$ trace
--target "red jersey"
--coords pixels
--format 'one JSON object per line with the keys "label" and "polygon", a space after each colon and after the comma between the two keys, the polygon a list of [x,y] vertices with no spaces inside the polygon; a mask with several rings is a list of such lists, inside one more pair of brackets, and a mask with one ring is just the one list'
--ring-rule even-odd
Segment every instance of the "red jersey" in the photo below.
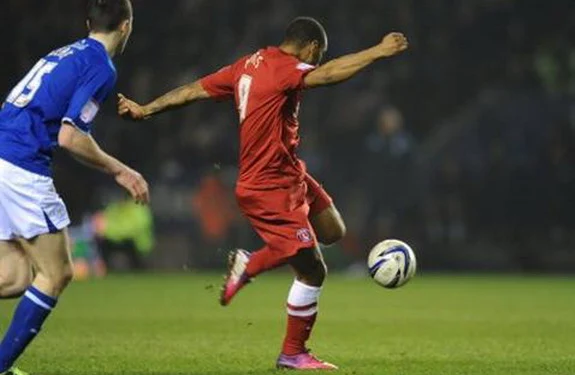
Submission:
{"label": "red jersey", "polygon": [[239,113],[240,131],[240,157],[238,186],[250,189],[270,189],[289,186],[302,182],[306,173],[305,164],[297,158],[295,152],[300,140],[298,116],[301,94],[304,87],[304,76],[316,67],[305,63],[275,47],[267,47],[250,56],[243,57],[236,62],[202,79],[201,86],[215,99],[234,99]]}

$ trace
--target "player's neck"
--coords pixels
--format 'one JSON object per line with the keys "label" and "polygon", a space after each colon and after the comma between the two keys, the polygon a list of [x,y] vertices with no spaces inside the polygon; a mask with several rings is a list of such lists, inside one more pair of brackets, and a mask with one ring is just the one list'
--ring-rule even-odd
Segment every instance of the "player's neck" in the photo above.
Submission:
{"label": "player's neck", "polygon": [[282,43],[279,47],[280,50],[285,53],[293,56],[299,59],[299,49],[295,46],[292,44]]}
{"label": "player's neck", "polygon": [[118,45],[114,34],[110,33],[111,34],[105,33],[94,33],[94,32],[89,34],[89,38],[96,40],[103,44],[107,52],[110,57],[114,57],[117,51]]}

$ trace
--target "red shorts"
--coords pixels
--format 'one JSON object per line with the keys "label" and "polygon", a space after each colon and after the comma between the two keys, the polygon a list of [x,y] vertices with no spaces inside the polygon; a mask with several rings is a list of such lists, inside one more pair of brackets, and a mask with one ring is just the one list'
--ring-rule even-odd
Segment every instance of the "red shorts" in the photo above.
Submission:
{"label": "red shorts", "polygon": [[332,199],[317,181],[308,174],[302,183],[286,188],[281,188],[270,190],[256,190],[243,188],[239,186],[236,189],[236,197],[241,210],[248,219],[260,237],[273,252],[277,252],[278,257],[285,258],[293,256],[301,249],[317,247],[317,241],[314,230],[310,222],[309,218],[320,213],[332,204]]}

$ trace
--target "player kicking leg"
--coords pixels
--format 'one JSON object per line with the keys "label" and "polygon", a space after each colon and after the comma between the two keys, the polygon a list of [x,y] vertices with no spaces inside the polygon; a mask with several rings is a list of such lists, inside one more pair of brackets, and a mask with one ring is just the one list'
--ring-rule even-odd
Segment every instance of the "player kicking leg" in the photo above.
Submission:
{"label": "player kicking leg", "polygon": [[[309,220],[316,235],[319,242],[326,247],[334,244],[343,238],[346,232],[346,228],[343,220],[332,199],[329,195],[323,188],[311,175],[307,174],[305,180],[307,186],[306,201],[309,207]],[[234,296],[246,285],[252,280],[246,273],[247,266],[250,259],[250,253],[242,249],[231,250],[228,256],[228,270],[220,299],[220,303],[224,306],[230,303]],[[265,270],[274,268],[276,265],[272,263],[261,268]],[[273,258],[271,258],[270,262],[273,262]],[[262,250],[266,250],[265,246]]]}

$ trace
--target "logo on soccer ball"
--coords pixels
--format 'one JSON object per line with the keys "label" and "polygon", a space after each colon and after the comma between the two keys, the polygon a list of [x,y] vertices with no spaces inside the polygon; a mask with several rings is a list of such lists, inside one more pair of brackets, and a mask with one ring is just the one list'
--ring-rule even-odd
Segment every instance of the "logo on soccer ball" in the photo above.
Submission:
{"label": "logo on soccer ball", "polygon": [[298,239],[302,242],[311,242],[312,240],[312,235],[310,230],[306,228],[301,228],[303,229],[299,229],[296,234]]}

